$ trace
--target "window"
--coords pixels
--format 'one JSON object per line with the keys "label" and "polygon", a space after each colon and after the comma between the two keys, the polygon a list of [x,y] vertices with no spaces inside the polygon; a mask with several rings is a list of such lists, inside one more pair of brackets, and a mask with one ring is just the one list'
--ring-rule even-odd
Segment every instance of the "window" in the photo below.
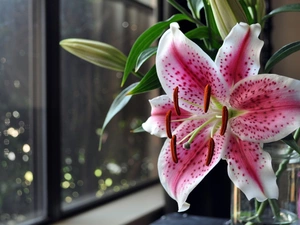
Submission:
{"label": "window", "polygon": [[[121,74],[94,66],[68,53],[59,47],[58,42],[66,38],[83,38],[107,42],[119,48],[127,55],[136,37],[155,21],[156,17],[155,13],[156,1],[86,0],[2,0],[0,11],[0,83],[1,90],[0,123],[0,224],[35,224],[41,222],[53,221],[89,207],[103,203],[157,180],[156,161],[161,144],[160,140],[145,133],[133,134],[129,131],[146,118],[151,110],[146,100],[151,98],[151,94],[135,96],[126,108],[115,117],[106,129],[103,139],[102,151],[98,151],[99,133],[107,111],[113,99],[120,91]],[[132,77],[128,84],[136,79]]]}
{"label": "window", "polygon": [[[157,174],[155,161],[160,143],[158,139],[146,133],[133,134],[129,131],[134,128],[142,121],[146,119],[150,109],[148,105],[140,108],[140,104],[145,104],[150,97],[149,95],[135,96],[126,108],[112,120],[103,137],[102,151],[98,151],[99,138],[98,134],[109,106],[115,97],[120,91],[121,73],[99,68],[80,59],[61,49],[61,124],[62,176],[62,198],[63,208],[67,209],[80,202],[102,197],[117,193],[144,182],[156,178]],[[153,10],[147,7],[143,7],[119,1],[83,0],[62,0],[60,9],[61,19],[61,39],[70,38],[83,38],[97,40],[109,43],[122,50],[125,54],[129,53],[130,47],[141,33],[150,26],[153,18]]]}
{"label": "window", "polygon": [[44,49],[41,44],[42,32],[41,4],[37,1],[1,0],[0,17],[0,84],[1,93],[0,97],[1,101],[0,112],[0,165],[1,169],[0,180],[0,224],[12,224],[31,219],[37,219],[44,216],[45,210],[45,191],[44,180],[45,166],[45,104],[45,96],[43,92],[44,79],[42,50]]}

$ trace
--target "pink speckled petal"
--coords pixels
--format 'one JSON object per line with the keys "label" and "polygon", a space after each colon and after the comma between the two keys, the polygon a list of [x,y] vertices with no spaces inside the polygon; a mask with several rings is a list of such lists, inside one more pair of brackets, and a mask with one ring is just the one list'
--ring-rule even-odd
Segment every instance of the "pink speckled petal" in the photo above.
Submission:
{"label": "pink speckled petal", "polygon": [[255,198],[259,201],[263,201],[268,198],[273,199],[278,199],[278,187],[276,181],[276,177],[272,168],[271,161],[271,157],[268,152],[263,151],[259,143],[243,141],[234,136],[229,136],[228,139],[227,145],[225,146],[226,150],[224,158],[227,160],[228,166],[228,174],[230,178],[237,187],[242,190],[249,200]]}
{"label": "pink speckled petal", "polygon": [[173,121],[171,124],[171,130],[176,130],[174,129],[182,123],[178,121],[177,122],[173,120],[177,120],[187,118],[191,116],[192,115],[188,112],[182,109],[181,111],[181,115],[179,116],[175,113],[174,105],[170,98],[166,95],[162,95],[157,97],[150,100],[149,100],[151,107],[151,115],[146,122],[142,124],[143,129],[153,135],[155,135],[159,137],[166,137],[166,113],[170,110],[172,111],[171,118]]}
{"label": "pink speckled petal", "polygon": [[164,188],[171,197],[177,201],[178,205],[178,211],[183,211],[187,210],[189,206],[186,202],[187,198],[190,193],[209,172],[219,161],[221,158],[221,154],[222,138],[215,140],[215,148],[213,157],[211,162],[208,167],[205,164],[208,151],[208,141],[210,137],[210,127],[202,130],[197,136],[191,144],[191,148],[187,150],[182,147],[182,143],[178,143],[184,136],[204,122],[205,121],[187,121],[181,124],[174,132],[177,137],[177,151],[178,163],[173,163],[170,147],[170,139],[167,139],[161,151],[158,161],[158,168],[160,180]]}
{"label": "pink speckled petal", "polygon": [[230,120],[232,132],[238,136],[243,140],[266,142],[276,141],[288,135],[300,126],[300,81],[293,79],[273,74],[263,74],[247,78],[246,78],[235,85],[230,96],[230,103],[233,108],[246,111],[241,115]]}
{"label": "pink speckled petal", "polygon": [[246,77],[258,74],[260,66],[260,52],[264,42],[258,39],[258,35],[260,34],[261,28],[259,24],[249,25],[245,23],[240,23],[233,27],[233,28],[229,34],[225,39],[223,44],[221,48],[220,48],[216,57],[216,64],[220,70],[224,77],[229,87],[233,86],[236,83],[240,80]]}
{"label": "pink speckled petal", "polygon": [[177,23],[172,23],[169,30],[166,31],[159,42],[156,58],[156,67],[158,76],[164,90],[169,97],[172,98],[174,87],[179,86],[179,103],[182,108],[193,113],[198,114],[202,111],[204,87],[208,84],[210,84],[212,88],[212,93],[216,98],[220,98],[226,94],[228,90],[225,88],[224,83],[218,69],[213,61],[200,47],[190,40],[180,31]]}

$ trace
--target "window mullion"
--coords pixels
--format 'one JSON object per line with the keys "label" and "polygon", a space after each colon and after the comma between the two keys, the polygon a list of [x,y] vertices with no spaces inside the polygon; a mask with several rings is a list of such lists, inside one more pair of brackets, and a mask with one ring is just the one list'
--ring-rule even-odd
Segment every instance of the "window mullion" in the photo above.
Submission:
{"label": "window mullion", "polygon": [[61,216],[61,190],[60,186],[61,176],[61,151],[60,106],[60,59],[59,55],[60,51],[59,42],[60,38],[59,15],[59,0],[45,0],[46,34],[46,81],[47,117],[47,172],[48,210],[48,214],[50,221],[55,220]]}

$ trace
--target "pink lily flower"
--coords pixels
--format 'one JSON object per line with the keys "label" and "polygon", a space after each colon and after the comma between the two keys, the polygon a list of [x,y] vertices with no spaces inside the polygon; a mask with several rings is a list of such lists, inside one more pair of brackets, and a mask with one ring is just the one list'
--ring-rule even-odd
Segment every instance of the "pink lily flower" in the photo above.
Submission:
{"label": "pink lily flower", "polygon": [[163,146],[158,161],[158,167],[160,180],[167,193],[178,202],[179,211],[185,211],[190,207],[186,201],[189,194],[222,158],[228,162],[228,174],[233,183],[244,192],[248,199],[256,198],[259,202],[271,198],[278,198],[278,189],[275,175],[272,168],[270,155],[261,149],[263,143],[279,140],[292,132],[300,126],[300,81],[273,74],[263,74],[257,75],[260,67],[259,58],[263,42],[257,38],[261,30],[260,25],[256,24],[250,26],[244,23],[237,24],[226,38],[216,57],[215,62],[197,45],[190,40],[180,31],[177,23],[172,23],[159,42],[156,60],[157,73],[166,95],[149,100],[152,107],[151,117],[143,124],[143,128],[149,133],[162,137],[168,137]]}

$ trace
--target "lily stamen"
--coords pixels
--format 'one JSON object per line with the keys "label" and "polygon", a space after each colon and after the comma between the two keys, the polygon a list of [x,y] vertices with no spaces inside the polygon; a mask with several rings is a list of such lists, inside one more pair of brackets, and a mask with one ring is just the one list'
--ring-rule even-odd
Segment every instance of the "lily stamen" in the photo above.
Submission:
{"label": "lily stamen", "polygon": [[209,166],[210,162],[211,163],[214,151],[215,145],[214,139],[212,138],[211,137],[208,143],[208,151],[205,164],[207,166]]}
{"label": "lily stamen", "polygon": [[177,85],[174,89],[173,94],[173,98],[174,106],[176,113],[178,116],[182,114],[181,113],[178,101],[178,91],[179,89]]}
{"label": "lily stamen", "polygon": [[171,139],[171,146],[170,144],[172,157],[174,163],[178,163],[177,153],[176,146],[176,135],[173,135]]}
{"label": "lily stamen", "polygon": [[170,110],[169,110],[166,115],[166,124],[165,122],[166,128],[166,133],[168,138],[172,138],[171,125],[171,115],[172,111]]}
{"label": "lily stamen", "polygon": [[204,107],[204,112],[206,113],[208,110],[210,101],[211,91],[211,87],[208,83],[205,87],[204,92],[204,105],[203,103]]}
{"label": "lily stamen", "polygon": [[220,135],[224,135],[226,131],[228,119],[228,110],[226,106],[223,106],[222,111],[222,122],[220,130]]}

